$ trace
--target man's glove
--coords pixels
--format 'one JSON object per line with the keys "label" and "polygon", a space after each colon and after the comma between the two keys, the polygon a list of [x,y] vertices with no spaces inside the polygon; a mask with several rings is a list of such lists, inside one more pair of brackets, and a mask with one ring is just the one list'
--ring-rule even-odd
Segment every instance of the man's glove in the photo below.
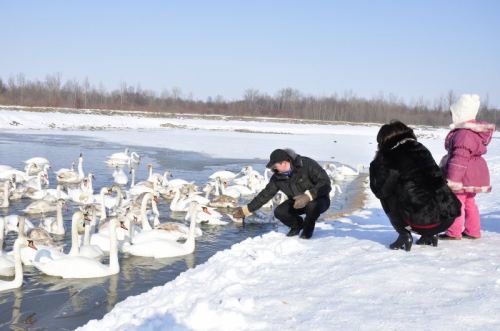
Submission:
{"label": "man's glove", "polygon": [[236,212],[232,215],[234,219],[235,218],[240,218],[238,219],[244,218],[247,216],[251,215],[251,213],[249,211],[247,206],[246,205],[242,207],[238,207]]}
{"label": "man's glove", "polygon": [[295,202],[293,206],[296,209],[300,209],[305,207],[311,200],[310,196],[307,194],[305,193],[294,197]]}
{"label": "man's glove", "polygon": [[232,215],[235,218],[244,218],[245,216],[244,212],[243,211],[242,207],[238,207],[236,212]]}

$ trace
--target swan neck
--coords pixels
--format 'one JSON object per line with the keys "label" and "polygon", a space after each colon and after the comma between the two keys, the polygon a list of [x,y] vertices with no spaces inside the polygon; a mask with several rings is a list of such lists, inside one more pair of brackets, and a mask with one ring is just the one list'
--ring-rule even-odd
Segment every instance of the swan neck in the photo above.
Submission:
{"label": "swan neck", "polygon": [[21,286],[23,281],[23,270],[21,258],[21,247],[22,241],[25,239],[19,238],[15,241],[14,246],[14,260],[15,276],[13,281],[12,282],[13,287],[17,288]]}
{"label": "swan neck", "polygon": [[147,218],[146,210],[147,204],[150,201],[148,200],[153,200],[153,195],[152,193],[148,193],[144,195],[141,206],[141,213],[142,229],[145,230],[152,230],[152,228]]}
{"label": "swan neck", "polygon": [[110,274],[114,274],[119,273],[120,269],[118,261],[117,232],[117,228],[116,224],[117,220],[116,218],[109,226],[110,249],[109,262]]}
{"label": "swan neck", "polygon": [[72,242],[71,248],[69,253],[67,254],[70,256],[79,256],[78,232],[78,222],[80,218],[84,218],[82,212],[75,212],[72,218],[71,243]]}
{"label": "swan neck", "polygon": [[56,220],[57,228],[57,234],[61,234],[60,235],[65,233],[64,228],[63,221],[62,208],[62,203],[60,202],[57,203],[61,205],[57,208]]}
{"label": "swan neck", "polygon": [[101,219],[106,218],[107,218],[106,208],[105,204],[105,200],[104,195],[106,190],[107,189],[103,188],[100,193],[101,205]]}

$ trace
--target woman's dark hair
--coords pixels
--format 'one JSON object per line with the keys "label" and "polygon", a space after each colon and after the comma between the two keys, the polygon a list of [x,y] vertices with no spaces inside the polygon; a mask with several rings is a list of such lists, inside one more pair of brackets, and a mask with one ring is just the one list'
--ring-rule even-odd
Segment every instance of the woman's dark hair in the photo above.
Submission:
{"label": "woman's dark hair", "polygon": [[405,135],[416,140],[417,139],[412,129],[405,124],[398,120],[391,120],[390,124],[384,124],[380,129],[377,135],[377,140],[379,148],[382,149],[387,141],[397,136],[401,135]]}

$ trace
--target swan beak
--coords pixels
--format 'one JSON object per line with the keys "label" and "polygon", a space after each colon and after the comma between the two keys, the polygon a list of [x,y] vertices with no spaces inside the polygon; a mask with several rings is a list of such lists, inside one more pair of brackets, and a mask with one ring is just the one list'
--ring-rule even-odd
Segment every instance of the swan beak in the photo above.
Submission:
{"label": "swan beak", "polygon": [[63,209],[67,211],[68,209],[65,203],[62,204]]}
{"label": "swan beak", "polygon": [[211,214],[207,207],[202,207],[203,212],[209,215],[211,215]]}
{"label": "swan beak", "polygon": [[36,246],[34,245],[33,240],[28,240],[28,246],[33,249],[36,250],[38,250]]}
{"label": "swan beak", "polygon": [[134,222],[136,226],[139,226],[140,225],[138,221],[138,219],[135,215],[134,217]]}
{"label": "swan beak", "polygon": [[128,229],[122,221],[120,221],[120,227],[125,230],[129,230]]}
{"label": "swan beak", "polygon": [[156,203],[159,203],[158,197],[155,195],[154,198],[153,198]]}

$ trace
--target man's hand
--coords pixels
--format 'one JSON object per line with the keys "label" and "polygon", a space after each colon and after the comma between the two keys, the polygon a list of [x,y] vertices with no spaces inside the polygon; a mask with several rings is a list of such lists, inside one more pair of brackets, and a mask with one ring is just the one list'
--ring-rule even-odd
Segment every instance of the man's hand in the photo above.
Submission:
{"label": "man's hand", "polygon": [[310,197],[306,194],[305,193],[294,197],[295,202],[293,206],[295,209],[299,209],[303,208],[311,201]]}
{"label": "man's hand", "polygon": [[245,214],[242,208],[243,207],[238,207],[236,212],[232,215],[234,219],[235,218],[244,218],[245,216]]}

